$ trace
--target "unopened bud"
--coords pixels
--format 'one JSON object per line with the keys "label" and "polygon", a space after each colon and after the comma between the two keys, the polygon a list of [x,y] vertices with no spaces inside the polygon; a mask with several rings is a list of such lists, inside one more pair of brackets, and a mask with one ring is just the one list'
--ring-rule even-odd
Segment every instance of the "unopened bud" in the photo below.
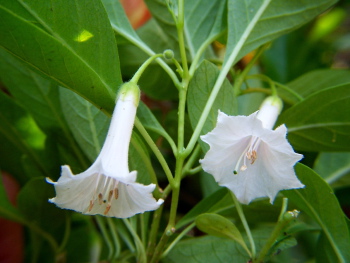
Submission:
{"label": "unopened bud", "polygon": [[166,59],[170,60],[174,58],[174,52],[172,50],[168,49],[163,52],[163,57]]}

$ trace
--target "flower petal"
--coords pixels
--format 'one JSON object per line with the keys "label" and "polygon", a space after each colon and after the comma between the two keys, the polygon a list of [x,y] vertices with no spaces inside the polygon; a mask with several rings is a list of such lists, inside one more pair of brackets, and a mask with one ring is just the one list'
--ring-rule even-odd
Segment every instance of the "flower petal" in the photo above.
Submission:
{"label": "flower petal", "polygon": [[[48,182],[54,184],[57,197],[48,200],[58,206],[58,207],[77,211],[88,215],[99,214],[111,217],[125,218],[143,212],[157,209],[163,202],[162,198],[156,201],[152,195],[155,185],[153,184],[147,186],[134,182],[126,184],[122,182],[118,182],[117,187],[117,193],[114,193],[108,201],[109,188],[105,188],[108,177],[102,174],[95,173],[93,174],[82,173],[74,176],[68,166],[62,166],[62,172],[61,176],[57,182],[53,182],[49,179],[47,179]],[[136,171],[129,174],[131,178],[136,178]],[[103,194],[101,198],[98,197],[101,192]],[[114,180],[112,177],[110,180]]]}
{"label": "flower petal", "polygon": [[[209,133],[200,138],[210,145],[210,149],[202,160],[200,160],[203,169],[214,176],[215,180],[222,186],[229,188],[236,196],[241,203],[246,204],[259,197],[269,197],[271,204],[279,191],[285,189],[291,189],[304,187],[295,174],[293,167],[297,161],[301,159],[302,155],[295,153],[286,138],[287,129],[283,124],[275,130],[268,129],[263,127],[263,121],[257,118],[257,112],[247,116],[229,116],[219,111],[217,126]],[[254,158],[250,156],[254,150]]]}

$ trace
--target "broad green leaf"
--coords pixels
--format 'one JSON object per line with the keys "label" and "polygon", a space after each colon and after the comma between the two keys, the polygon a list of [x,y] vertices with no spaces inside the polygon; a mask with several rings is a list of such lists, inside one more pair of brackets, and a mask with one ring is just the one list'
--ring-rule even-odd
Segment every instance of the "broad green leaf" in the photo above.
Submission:
{"label": "broad green leaf", "polygon": [[316,160],[314,165],[314,169],[323,179],[334,187],[343,187],[350,184],[349,178],[350,172],[350,153],[340,153],[332,152],[334,153],[325,152],[319,154]]}
{"label": "broad green leaf", "polygon": [[[18,208],[22,213],[25,217],[28,224],[35,224],[46,232],[55,233],[57,234],[57,230],[64,226],[65,219],[65,215],[66,211],[58,208],[55,205],[48,202],[48,198],[52,198],[55,196],[54,187],[46,182],[44,177],[37,177],[32,179],[23,187],[19,193],[18,198]],[[62,236],[63,232],[57,235]]]}
{"label": "broad green leaf", "polygon": [[[145,2],[153,17],[159,26],[159,27],[163,32],[163,33],[169,40],[169,48],[176,49],[174,50],[175,56],[178,56],[178,47],[176,47],[176,43],[178,42],[178,36],[176,28],[175,22],[167,6],[167,2],[166,1],[158,0],[146,0]],[[171,6],[173,4],[169,2],[168,2]],[[178,11],[174,10],[172,10],[176,12]]]}
{"label": "broad green leaf", "polygon": [[198,216],[195,221],[196,225],[201,231],[213,236],[219,237],[228,238],[237,242],[249,253],[249,250],[246,245],[240,232],[234,224],[228,219],[220,215],[216,214],[209,213],[205,213]]}
{"label": "broad green leaf", "polygon": [[[55,144],[59,144],[68,149],[75,155],[80,164],[84,164],[84,157],[81,155],[80,150],[73,138],[68,126],[64,118],[59,98],[59,88],[51,81],[45,78],[31,70],[23,63],[22,63],[7,52],[3,50],[0,50],[0,57],[2,57],[0,64],[1,73],[0,74],[1,81],[4,83],[11,94],[20,105],[28,111],[38,125],[46,134],[46,135],[51,137],[55,136]],[[45,156],[51,151],[57,151],[56,147],[52,143],[49,145],[45,145]],[[53,158],[48,158],[44,161],[53,160]]]}
{"label": "broad green leaf", "polygon": [[329,241],[324,233],[321,233],[317,243],[316,249],[317,253],[315,253],[316,262],[329,263],[337,262],[341,262],[337,257],[337,256],[331,248],[331,245]]}
{"label": "broad green leaf", "polygon": [[299,209],[307,214],[317,222],[320,226],[329,243],[328,249],[331,249],[337,258],[338,262],[350,262],[350,241],[349,232],[344,214],[338,202],[338,201],[329,185],[317,174],[309,168],[299,163],[295,168],[295,169],[299,179],[305,184],[305,188],[301,189],[283,191],[283,194],[291,200],[297,207]]}
{"label": "broad green leaf", "polygon": [[204,43],[208,41],[212,41],[216,39],[219,35],[225,31],[227,27],[226,16],[227,1],[225,0],[220,1],[204,0],[195,0],[193,1],[185,1],[185,16],[184,31],[186,39],[186,43],[188,47],[191,58],[193,58]]}
{"label": "broad green leaf", "polygon": [[27,66],[4,50],[0,50],[0,67],[1,71],[0,76],[1,80],[9,91],[16,99],[34,118],[40,127],[48,129],[59,128],[67,128],[67,126],[62,115],[59,101],[58,88],[52,84],[50,80],[44,78],[40,75],[28,69]]}
{"label": "broad green leaf", "polygon": [[164,259],[164,262],[171,263],[185,262],[188,263],[198,263],[213,262],[217,263],[238,262],[249,262],[249,257],[244,250],[237,242],[223,238],[209,236],[194,238],[179,242],[170,252]]}
{"label": "broad green leaf", "polygon": [[122,5],[120,1],[110,0],[103,0],[100,2],[102,2],[105,8],[112,26],[114,30],[120,34],[128,39],[128,38],[132,38],[137,41],[142,42],[131,25]]}
{"label": "broad green leaf", "polygon": [[94,161],[97,157],[101,149],[107,133],[110,122],[110,119],[105,114],[95,107],[89,102],[71,91],[66,89],[60,89],[60,100],[64,116],[76,140],[90,161]]}
{"label": "broad green leaf", "polygon": [[233,52],[236,58],[232,62],[237,61],[246,54],[255,49],[263,44],[268,42],[299,27],[330,7],[337,0],[313,0],[305,1],[299,0],[293,1],[289,1],[269,0],[258,0],[254,1],[242,0],[228,0],[228,35],[226,56],[225,61]]}
{"label": "broad green leaf", "polygon": [[[258,110],[259,110],[261,104],[266,96],[265,94],[259,93],[251,93],[249,94],[245,94],[237,97],[238,111],[238,115],[245,115],[247,116]],[[262,81],[258,79],[247,79],[244,84],[243,82],[242,89],[247,88],[262,87],[263,85]],[[253,66],[251,70],[250,70],[248,74],[261,74],[261,69],[257,66]]]}
{"label": "broad green leaf", "polygon": [[[231,196],[226,188],[220,188],[220,189],[211,195],[207,197],[202,200],[183,217],[180,219],[176,226],[176,228],[180,228],[188,224],[193,222],[196,218],[198,216],[203,213],[209,212],[213,213],[218,212],[222,209],[224,209],[228,207],[232,207],[233,205],[232,197]],[[220,208],[216,210],[215,207],[220,207]]]}
{"label": "broad green leaf", "polygon": [[203,197],[204,198],[205,198],[212,194],[221,188],[215,180],[214,177],[207,173],[202,170],[199,174],[199,180]]}
{"label": "broad green leaf", "polygon": [[[6,139],[7,143],[11,143],[17,150],[22,154],[26,155],[30,160],[42,173],[42,174],[49,175],[45,166],[45,165],[40,158],[38,152],[43,149],[45,136],[36,125],[32,118],[28,115],[29,114],[9,97],[2,92],[0,92],[0,134]],[[9,147],[8,152],[8,156],[5,155],[5,159],[0,161],[0,165],[3,161],[7,163],[7,158],[11,156],[13,150]],[[14,165],[18,165],[18,160],[13,164]],[[11,163],[14,161],[10,159],[9,162]]]}
{"label": "broad green leaf", "polygon": [[121,81],[117,50],[115,38],[106,13],[101,3],[97,0],[84,0],[76,2],[69,2],[60,0],[44,4],[39,1],[31,1],[17,0],[15,1],[3,1],[0,6],[0,45],[9,52],[16,56],[33,68],[55,81],[59,84],[76,92],[107,112],[111,112],[114,105],[115,92]]}
{"label": "broad green leaf", "polygon": [[[195,73],[189,85],[187,105],[191,124],[193,128],[195,128],[210,95],[220,70],[214,65],[207,61],[203,61]],[[218,112],[219,110],[229,115],[235,115],[237,112],[237,104],[233,89],[228,80],[225,80],[217,96],[202,130],[201,135],[205,134],[212,130],[216,125]],[[201,140],[198,141],[205,152],[209,149],[209,146]]]}
{"label": "broad green leaf", "polygon": [[[288,87],[304,99],[312,94],[328,88],[340,85],[344,85],[346,83],[350,83],[350,70],[328,69],[322,69],[318,70],[312,71],[298,78],[287,84]],[[280,88],[277,93],[284,98],[286,98],[286,101],[292,104],[299,102],[298,98],[297,98],[289,92]]]}
{"label": "broad green leaf", "polygon": [[[223,238],[208,236],[191,238],[179,242],[164,259],[164,262],[171,263],[184,262],[188,263],[211,262],[219,263],[236,262],[249,262],[250,259],[244,250],[237,242]],[[267,239],[270,235],[273,229],[273,225],[264,225],[264,226],[253,230],[252,233],[256,246],[258,252],[266,242]],[[296,241],[291,237],[283,240],[279,240],[277,246],[273,248],[272,254],[278,250],[286,249],[295,245]],[[280,262],[277,255],[276,262]]]}
{"label": "broad green leaf", "polygon": [[73,227],[69,236],[66,247],[66,262],[87,262],[96,263],[100,262],[101,251],[103,246],[101,238],[91,218],[84,215],[75,214],[72,220]]}
{"label": "broad green leaf", "polygon": [[[203,213],[217,213],[222,215],[226,215],[230,217],[239,218],[236,209],[234,209],[234,204],[231,195],[226,188],[221,187],[218,191],[207,197],[202,200],[194,207],[183,217],[179,221],[176,225],[177,229],[182,227],[193,222],[196,218],[198,216]],[[253,202],[248,206],[243,206],[243,209],[248,222],[253,223],[272,222],[276,222],[278,218],[280,212],[280,208],[282,203],[282,198],[276,198],[274,204],[275,205],[271,205],[267,199],[259,200]]]}
{"label": "broad green leaf", "polygon": [[285,123],[288,128],[288,139],[296,149],[308,151],[350,151],[350,106],[350,83],[336,87],[325,89],[313,94],[300,103],[296,104],[279,116],[278,124]]}

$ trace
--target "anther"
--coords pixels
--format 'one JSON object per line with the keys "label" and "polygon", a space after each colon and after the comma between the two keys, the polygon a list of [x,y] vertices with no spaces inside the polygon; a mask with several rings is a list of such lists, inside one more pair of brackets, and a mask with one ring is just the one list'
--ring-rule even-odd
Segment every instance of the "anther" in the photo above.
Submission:
{"label": "anther", "polygon": [[257,152],[254,150],[253,150],[251,155],[252,157],[251,165],[252,164],[253,164],[257,158]]}
{"label": "anther", "polygon": [[240,169],[241,171],[245,171],[247,168],[247,166],[246,165],[242,165]]}
{"label": "anther", "polygon": [[90,204],[88,208],[88,211],[89,213],[92,209],[94,205],[94,204],[93,200],[90,200]]}
{"label": "anther", "polygon": [[102,193],[99,193],[98,196],[100,206],[103,202],[103,197]]}
{"label": "anther", "polygon": [[111,205],[109,204],[108,204],[105,211],[104,210],[104,215],[108,215],[107,214],[110,210],[111,209]]}
{"label": "anther", "polygon": [[119,191],[118,188],[115,188],[114,191],[114,198],[117,199],[118,199],[119,195]]}
{"label": "anther", "polygon": [[113,194],[113,190],[110,190],[109,193],[108,198],[108,202],[110,202],[112,198]]}

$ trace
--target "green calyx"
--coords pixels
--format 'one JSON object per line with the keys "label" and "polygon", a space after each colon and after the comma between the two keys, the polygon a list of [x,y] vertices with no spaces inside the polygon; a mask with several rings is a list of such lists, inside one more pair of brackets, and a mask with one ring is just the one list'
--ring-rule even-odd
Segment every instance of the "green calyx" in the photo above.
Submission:
{"label": "green calyx", "polygon": [[136,107],[138,106],[140,98],[140,90],[137,84],[133,82],[127,82],[123,84],[122,85],[119,90],[117,97],[117,101],[120,100],[124,100],[122,101],[129,99],[129,100],[132,99]]}
{"label": "green calyx", "polygon": [[279,113],[282,111],[283,107],[283,102],[278,96],[274,95],[272,96],[270,96],[265,99],[262,104],[260,108],[261,108],[265,105],[269,105],[277,108]]}

